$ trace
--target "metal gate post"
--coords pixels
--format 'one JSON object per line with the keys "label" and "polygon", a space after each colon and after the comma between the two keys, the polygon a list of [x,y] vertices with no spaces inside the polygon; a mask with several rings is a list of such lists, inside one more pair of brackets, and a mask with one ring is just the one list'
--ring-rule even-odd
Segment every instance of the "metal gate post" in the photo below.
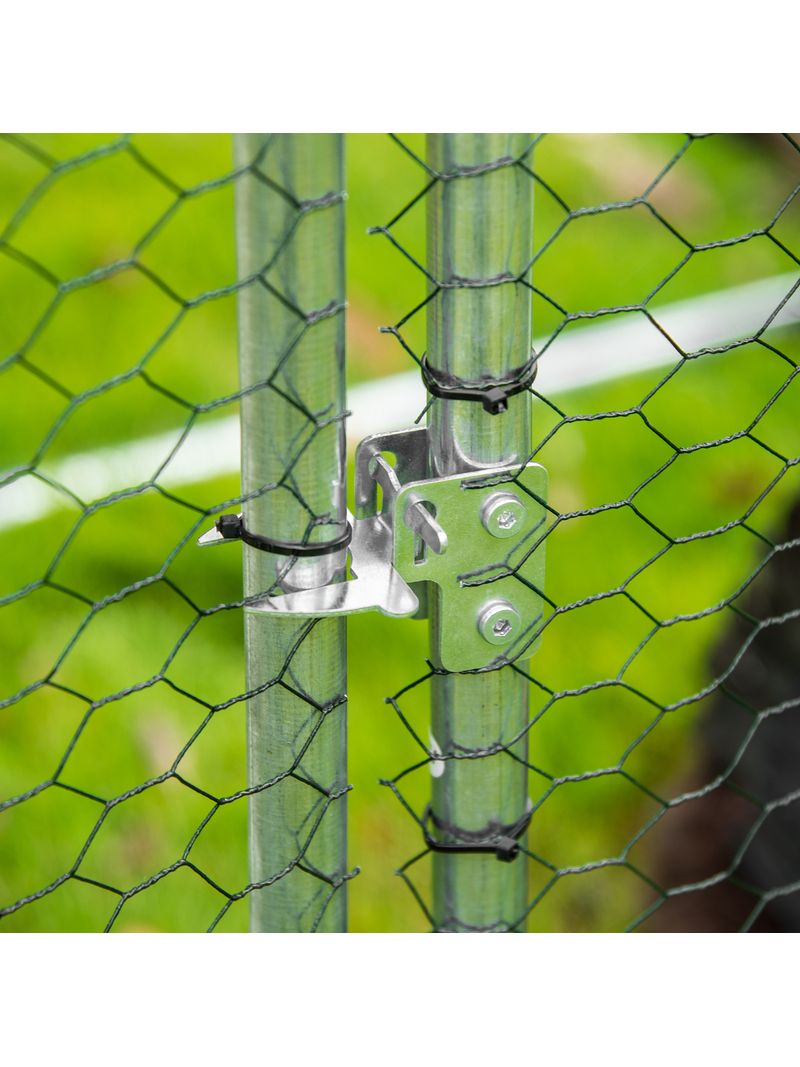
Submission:
{"label": "metal gate post", "polygon": [[[520,134],[432,134],[427,139],[427,163],[443,176],[428,193],[428,271],[443,287],[429,303],[427,359],[432,369],[466,380],[500,378],[529,361],[531,346],[531,292],[515,281],[531,261],[533,181],[514,161],[525,151],[530,137]],[[469,758],[508,743],[528,722],[528,681],[508,666],[484,673],[437,675],[432,682],[432,736],[442,754],[455,754],[432,784],[432,813],[443,839],[490,832],[491,827],[515,825],[525,813],[527,801],[527,767],[505,751]],[[505,864],[490,855],[436,853],[433,857],[433,913],[437,930],[457,931],[515,929],[526,907],[527,880],[525,855]],[[430,476],[441,476],[527,460],[531,443],[531,395],[526,391],[509,399],[506,413],[490,415],[481,404],[455,399],[436,399],[429,413]],[[430,649],[436,663],[441,631],[434,597]],[[522,740],[512,750],[524,760],[527,746]]]}
{"label": "metal gate post", "polygon": [[[269,539],[297,543],[331,543],[341,534],[345,518],[344,351],[344,200],[343,134],[248,134],[235,137],[236,163],[248,170],[237,182],[237,250],[242,288],[239,295],[243,519],[246,529]],[[251,929],[255,931],[343,931],[346,926],[346,620],[278,618],[245,610],[245,634],[248,702],[248,755],[250,802]],[[244,546],[244,596],[325,585],[344,576],[345,550],[309,557],[265,551]]]}

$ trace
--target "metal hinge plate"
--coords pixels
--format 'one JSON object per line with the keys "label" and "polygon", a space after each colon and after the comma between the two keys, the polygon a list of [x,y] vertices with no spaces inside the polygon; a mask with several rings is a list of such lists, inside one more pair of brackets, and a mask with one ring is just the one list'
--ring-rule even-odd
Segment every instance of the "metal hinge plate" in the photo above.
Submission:
{"label": "metal hinge plate", "polygon": [[542,618],[543,607],[545,504],[548,474],[539,464],[504,466],[439,478],[427,478],[428,440],[425,426],[366,438],[357,448],[355,478],[356,517],[347,515],[352,527],[350,558],[351,578],[325,586],[264,597],[248,604],[247,610],[289,616],[325,616],[377,610],[388,615],[425,617],[431,596],[436,598],[438,646],[431,654],[442,668],[456,672],[480,669],[531,655]]}

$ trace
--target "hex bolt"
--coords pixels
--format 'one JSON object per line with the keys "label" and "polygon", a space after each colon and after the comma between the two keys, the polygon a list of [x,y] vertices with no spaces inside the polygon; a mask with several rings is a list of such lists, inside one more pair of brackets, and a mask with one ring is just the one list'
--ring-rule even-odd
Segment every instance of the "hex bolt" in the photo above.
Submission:
{"label": "hex bolt", "polygon": [[519,532],[526,515],[526,508],[522,501],[514,494],[506,492],[496,492],[487,497],[481,508],[481,519],[485,528],[489,533],[498,538],[508,538]]}
{"label": "hex bolt", "polygon": [[487,602],[479,611],[477,622],[479,632],[487,642],[497,645],[504,645],[517,636],[521,625],[521,616],[511,603],[505,600],[498,599]]}

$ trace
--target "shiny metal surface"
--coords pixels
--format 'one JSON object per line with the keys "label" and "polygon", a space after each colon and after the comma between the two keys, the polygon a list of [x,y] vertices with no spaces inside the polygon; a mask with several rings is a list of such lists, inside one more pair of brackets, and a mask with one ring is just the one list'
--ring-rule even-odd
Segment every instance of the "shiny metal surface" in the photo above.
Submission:
{"label": "shiny metal surface", "polygon": [[431,510],[431,502],[416,492],[412,492],[406,495],[403,516],[405,525],[420,537],[427,547],[437,554],[444,554],[448,545],[448,535],[434,516]]}
{"label": "shiny metal surface", "polygon": [[[374,446],[383,440],[364,442],[360,453],[369,459],[357,465],[355,495],[366,507],[378,508],[377,496],[361,479],[383,488],[380,510],[358,519],[347,515],[353,534],[350,548],[352,579],[317,587],[272,594],[255,599],[247,610],[288,617],[320,617],[378,610],[387,615],[425,615],[419,604],[424,589],[436,587],[440,638],[432,661],[450,671],[475,670],[526,655],[543,612],[539,590],[544,582],[544,546],[532,550],[545,519],[546,473],[540,465],[488,468],[478,474],[461,474],[402,483],[396,470]],[[477,619],[491,593],[493,601],[505,597],[514,600],[516,615],[513,627],[501,635],[469,625],[468,619]],[[485,523],[486,508],[499,503],[505,508],[509,499],[516,502],[514,542],[495,536]],[[427,434],[413,430],[393,435],[393,446],[408,459],[404,471],[418,470],[421,464],[410,456],[426,444]],[[497,482],[504,477],[531,501],[527,509],[513,493],[496,491]],[[204,543],[218,543],[223,539],[212,531],[201,538]]]}
{"label": "shiny metal surface", "polygon": [[[530,143],[526,134],[431,134],[427,140],[427,162],[440,173],[453,174],[472,168],[471,175],[438,182],[428,193],[428,271],[445,286],[427,306],[428,324],[427,358],[431,366],[465,379],[503,375],[527,362],[531,348],[531,293],[514,279],[526,270],[532,254],[533,181],[520,168],[510,165],[475,173],[474,168],[518,157]],[[528,683],[524,676],[508,667],[482,674],[436,675],[432,680],[432,731],[442,752],[478,757],[443,760],[444,772],[432,780],[433,811],[447,824],[478,832],[491,820],[512,825],[526,809],[527,795],[526,740],[514,743],[509,754],[483,755],[515,739],[528,722]],[[507,865],[485,856],[435,854],[433,858],[433,913],[437,929],[461,931],[519,929],[524,923],[527,895],[527,874],[524,856]],[[507,413],[492,417],[476,402],[435,400],[428,415],[431,438],[431,474],[443,475],[526,461],[531,445],[531,396],[526,392],[510,398]],[[437,598],[433,596],[431,654],[437,656],[447,627]]]}
{"label": "shiny metal surface", "polygon": [[518,534],[526,515],[526,509],[519,497],[511,493],[494,493],[485,500],[481,513],[481,519],[484,526],[493,536],[504,539],[512,537]]}
{"label": "shiny metal surface", "polygon": [[[536,462],[523,467],[491,467],[480,473],[457,474],[404,485],[397,496],[396,508],[403,513],[407,499],[424,500],[435,509],[436,521],[447,535],[446,550],[440,553],[430,551],[420,552],[414,530],[406,523],[395,523],[393,567],[417,591],[424,582],[435,605],[436,644],[431,647],[431,662],[453,672],[483,669],[495,663],[514,661],[530,654],[542,613],[542,602],[538,591],[544,584],[545,557],[544,545],[535,546],[544,527],[547,486],[547,472]],[[530,502],[512,540],[494,536],[481,521],[486,502],[497,494],[496,482],[505,476]],[[500,645],[486,642],[475,623],[481,608],[490,598],[513,601],[521,621]]]}
{"label": "shiny metal surface", "polygon": [[404,484],[426,478],[428,473],[428,459],[427,426],[416,427],[371,435],[360,442],[356,450],[355,463],[355,500],[357,517],[376,513],[378,509],[378,482],[371,476],[373,461],[382,453],[389,453],[395,458],[391,466],[399,483]]}
{"label": "shiny metal surface", "polygon": [[[344,359],[344,138],[337,134],[248,134],[235,137],[236,164],[251,169],[236,182],[236,222],[239,277],[262,279],[243,287],[239,295],[239,328],[242,444],[242,489],[247,527],[256,533],[287,541],[302,541],[311,517],[345,518]],[[245,610],[245,632],[248,703],[248,780],[250,788],[250,880],[259,887],[249,894],[251,926],[254,931],[341,931],[347,925],[347,860],[346,635],[344,619],[332,617],[316,622]],[[245,597],[328,585],[344,576],[346,551],[301,560],[243,548]],[[324,541],[331,528],[321,525],[312,530],[310,541]],[[328,881],[303,872],[298,863],[323,873]]]}
{"label": "shiny metal surface", "polygon": [[493,645],[506,645],[515,637],[521,628],[522,620],[520,613],[510,602],[500,599],[495,599],[487,602],[478,613],[477,628],[483,639]]}
{"label": "shiny metal surface", "polygon": [[344,615],[375,610],[391,616],[411,616],[420,608],[417,596],[392,565],[392,531],[379,515],[359,520],[349,517],[353,527],[353,536],[350,548],[353,579],[316,588],[258,599],[250,605],[250,610],[289,616],[305,616]]}

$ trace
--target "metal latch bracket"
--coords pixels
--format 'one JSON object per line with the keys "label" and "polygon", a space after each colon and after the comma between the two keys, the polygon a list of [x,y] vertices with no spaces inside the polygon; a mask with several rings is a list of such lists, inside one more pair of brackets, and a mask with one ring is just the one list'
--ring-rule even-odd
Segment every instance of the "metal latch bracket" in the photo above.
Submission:
{"label": "metal latch bracket", "polygon": [[[481,669],[528,656],[533,651],[543,612],[545,506],[547,473],[538,463],[495,467],[444,477],[427,477],[428,447],[426,426],[367,437],[357,448],[355,466],[355,517],[347,513],[352,535],[349,544],[351,578],[324,586],[268,596],[249,602],[246,610],[289,616],[327,616],[377,610],[388,615],[425,617],[429,595],[437,596],[438,646],[433,655],[445,670],[462,671]],[[210,531],[200,539],[203,544],[224,543],[223,535]]]}

